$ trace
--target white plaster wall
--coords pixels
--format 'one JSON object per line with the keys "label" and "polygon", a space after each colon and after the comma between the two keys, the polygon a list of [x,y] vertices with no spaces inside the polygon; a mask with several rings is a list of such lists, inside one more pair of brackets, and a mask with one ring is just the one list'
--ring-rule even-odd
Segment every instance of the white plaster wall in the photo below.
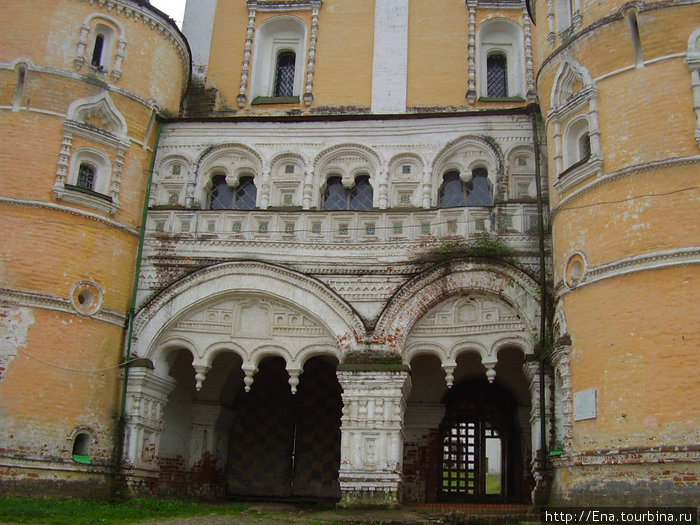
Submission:
{"label": "white plaster wall", "polygon": [[203,80],[206,76],[208,66],[209,58],[217,0],[199,0],[193,1],[191,0],[186,3],[183,25],[183,32],[187,38],[192,52],[192,71],[193,77]]}
{"label": "white plaster wall", "polygon": [[372,84],[372,98],[371,109],[373,113],[404,113],[406,109],[406,92],[408,41],[408,22],[409,0],[375,0],[374,42]]}

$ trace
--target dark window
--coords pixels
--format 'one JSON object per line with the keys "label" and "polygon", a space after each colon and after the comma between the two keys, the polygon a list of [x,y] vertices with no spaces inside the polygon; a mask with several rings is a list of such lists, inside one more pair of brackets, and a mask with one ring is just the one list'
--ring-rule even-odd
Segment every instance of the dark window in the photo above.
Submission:
{"label": "dark window", "polygon": [[347,189],[343,186],[341,177],[334,176],[329,178],[326,185],[323,204],[325,210],[371,210],[373,207],[373,189],[368,175],[363,175],[356,178],[355,184],[351,189]]}
{"label": "dark window", "polygon": [[467,195],[466,206],[490,206],[493,204],[492,197],[492,191],[491,186],[488,180],[488,174],[486,169],[482,168],[476,168],[472,174],[472,179],[466,186]]}
{"label": "dark window", "polygon": [[590,136],[588,132],[581,134],[578,140],[579,161],[588,159],[591,155]]}
{"label": "dark window", "polygon": [[102,66],[102,56],[104,45],[104,35],[98,34],[95,38],[95,42],[93,50],[92,58],[91,62],[92,66],[97,68]]}
{"label": "dark window", "polygon": [[452,171],[445,174],[443,178],[443,183],[440,188],[439,193],[439,207],[453,207],[464,206],[466,203],[466,194],[464,185],[457,171]]}
{"label": "dark window", "polygon": [[241,177],[238,188],[235,193],[234,205],[234,209],[241,210],[250,210],[255,209],[257,192],[253,177]]}
{"label": "dark window", "polygon": [[91,164],[84,162],[80,164],[78,174],[77,185],[78,187],[90,190],[94,190],[96,180],[97,170],[95,166]]}
{"label": "dark window", "polygon": [[217,175],[212,178],[212,188],[210,194],[210,198],[209,209],[217,210],[220,209],[231,209],[233,201],[233,190],[227,185],[225,176],[221,175]]}
{"label": "dark window", "polygon": [[290,51],[283,51],[277,57],[276,72],[274,96],[279,97],[293,97],[295,70],[295,66],[296,56],[294,52]]}
{"label": "dark window", "polygon": [[508,96],[507,89],[507,69],[506,56],[502,54],[493,54],[487,57],[487,97],[504,98]]}
{"label": "dark window", "polygon": [[350,195],[349,210],[371,210],[373,206],[373,190],[369,180],[369,176],[361,176],[356,179],[354,188],[351,190]]}
{"label": "dark window", "polygon": [[347,206],[347,194],[340,177],[331,177],[327,180],[326,189],[324,195],[324,210],[345,210]]}
{"label": "dark window", "polygon": [[88,464],[92,464],[89,455],[91,436],[86,433],[79,433],[75,438],[73,445],[72,454],[73,460],[80,463]]}

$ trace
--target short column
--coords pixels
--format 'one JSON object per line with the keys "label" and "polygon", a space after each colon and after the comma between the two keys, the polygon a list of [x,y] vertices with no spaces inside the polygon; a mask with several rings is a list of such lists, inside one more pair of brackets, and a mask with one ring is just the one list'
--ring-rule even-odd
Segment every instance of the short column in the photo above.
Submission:
{"label": "short column", "polygon": [[342,388],[343,412],[341,426],[341,461],[339,473],[339,480],[342,494],[340,506],[395,506],[401,503],[403,445],[404,437],[403,422],[407,396],[411,387],[408,367],[404,365],[339,365],[337,375]]}

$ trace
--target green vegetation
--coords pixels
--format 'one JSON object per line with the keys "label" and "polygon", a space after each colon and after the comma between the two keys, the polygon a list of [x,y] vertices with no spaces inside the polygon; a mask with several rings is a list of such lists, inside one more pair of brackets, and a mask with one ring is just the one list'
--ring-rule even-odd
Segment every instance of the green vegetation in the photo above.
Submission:
{"label": "green vegetation", "polygon": [[484,232],[468,240],[464,240],[460,238],[454,238],[440,239],[440,244],[417,257],[416,262],[433,263],[449,263],[456,260],[470,258],[489,258],[498,259],[509,262],[515,254],[514,250],[509,245],[496,235]]}
{"label": "green vegetation", "polygon": [[213,505],[153,498],[109,502],[101,501],[55,500],[32,498],[14,498],[2,497],[0,501],[0,516],[3,522],[18,523],[39,523],[47,525],[90,525],[102,523],[109,524],[123,524],[140,522],[150,519],[199,516],[215,513],[219,515],[230,515],[242,513],[246,510],[246,506],[239,504]]}

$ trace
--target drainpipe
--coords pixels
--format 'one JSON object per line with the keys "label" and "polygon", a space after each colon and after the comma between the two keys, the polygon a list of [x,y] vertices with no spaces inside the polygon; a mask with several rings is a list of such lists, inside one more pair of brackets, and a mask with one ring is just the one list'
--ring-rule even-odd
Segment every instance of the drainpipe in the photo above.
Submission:
{"label": "drainpipe", "polygon": [[123,370],[123,375],[121,397],[121,404],[117,428],[116,457],[116,465],[117,479],[119,479],[122,472],[122,459],[124,450],[126,423],[126,399],[129,374],[129,362],[131,358],[131,347],[139,277],[145,236],[147,214],[156,154],[159,142],[162,126],[161,122],[156,119],[156,134],[148,176],[144,205],[143,205],[134,277],[133,282],[131,301],[128,317],[128,327],[126,339],[126,347],[124,360],[122,364]]}
{"label": "drainpipe", "polygon": [[539,250],[539,258],[540,268],[539,277],[541,289],[541,317],[539,335],[540,345],[538,358],[539,362],[539,388],[540,432],[541,436],[540,453],[541,469],[547,465],[547,455],[545,391],[545,362],[547,358],[547,295],[545,243],[545,229],[544,225],[540,157],[539,137],[537,125],[537,121],[540,116],[539,107],[533,104],[529,107],[531,116],[535,157],[535,172],[537,197]]}

